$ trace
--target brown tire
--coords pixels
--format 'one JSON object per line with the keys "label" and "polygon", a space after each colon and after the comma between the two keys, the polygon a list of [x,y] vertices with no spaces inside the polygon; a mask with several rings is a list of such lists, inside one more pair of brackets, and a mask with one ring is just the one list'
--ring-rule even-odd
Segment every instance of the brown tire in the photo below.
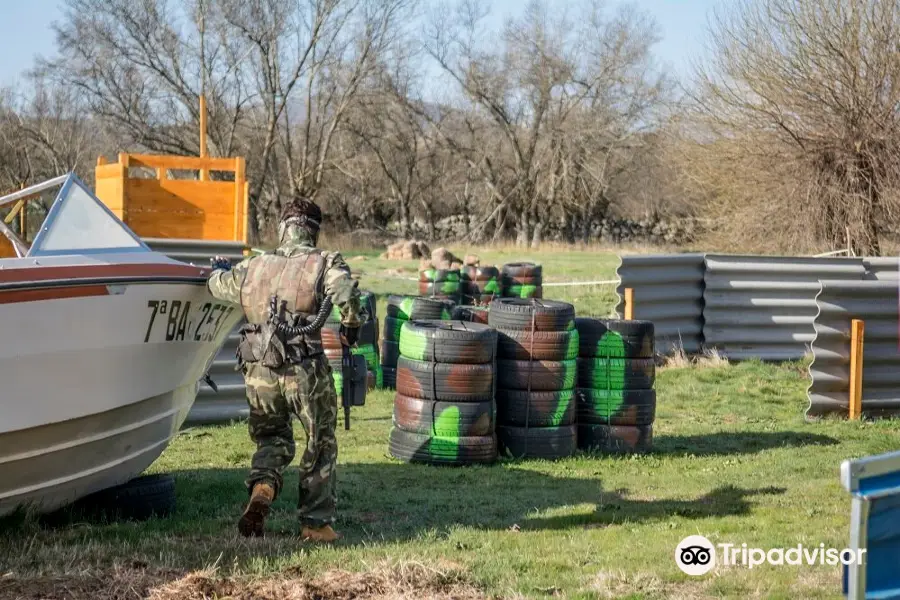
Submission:
{"label": "brown tire", "polygon": [[575,360],[563,361],[527,361],[497,360],[497,389],[512,390],[549,391],[572,390],[575,386],[577,365]]}
{"label": "brown tire", "polygon": [[399,393],[414,398],[439,401],[458,402],[480,402],[493,400],[494,394],[493,378],[494,374],[493,364],[481,364],[477,365],[434,363],[412,360],[401,356],[397,364],[396,379],[396,388]]}
{"label": "brown tire", "polygon": [[431,435],[463,437],[493,435],[495,426],[495,405],[493,401],[452,403],[411,398],[398,393],[394,400],[393,424],[403,430]]}
{"label": "brown tire", "polygon": [[510,298],[497,298],[490,305],[489,325],[498,329],[529,330],[533,328],[537,331],[562,331],[574,328],[575,311],[573,305],[565,302],[551,300]]}
{"label": "brown tire", "polygon": [[498,389],[496,393],[497,417],[498,424],[510,426],[553,427],[571,425],[575,423],[576,411],[575,390],[533,392]]}
{"label": "brown tire", "polygon": [[597,451],[607,453],[639,453],[646,452],[652,449],[653,425],[639,426],[587,425],[582,424],[578,426],[578,448],[588,451]]}
{"label": "brown tire", "polygon": [[497,355],[499,359],[514,360],[545,360],[554,361],[575,359],[578,355],[579,343],[578,331],[574,329],[563,331],[538,331],[502,330],[498,329]]}

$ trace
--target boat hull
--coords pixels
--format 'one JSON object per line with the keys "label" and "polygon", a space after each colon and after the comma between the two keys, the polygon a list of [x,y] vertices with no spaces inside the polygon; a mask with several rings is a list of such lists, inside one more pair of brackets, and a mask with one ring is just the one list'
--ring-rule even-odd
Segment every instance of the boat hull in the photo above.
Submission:
{"label": "boat hull", "polygon": [[157,459],[182,425],[197,395],[198,384],[242,314],[237,306],[214,300],[199,277],[158,275],[126,277],[113,273],[69,279],[65,285],[29,283],[0,289],[4,342],[0,351],[0,379],[3,391],[0,425],[0,516],[21,508],[38,512],[52,511],[89,494],[125,482],[140,473]]}

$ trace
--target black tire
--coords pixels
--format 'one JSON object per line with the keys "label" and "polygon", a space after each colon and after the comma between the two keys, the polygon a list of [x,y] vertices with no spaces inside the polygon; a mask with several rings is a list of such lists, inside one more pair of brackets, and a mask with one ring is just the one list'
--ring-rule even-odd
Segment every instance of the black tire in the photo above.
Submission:
{"label": "black tire", "polygon": [[488,464],[494,462],[497,457],[497,441],[494,435],[474,437],[446,438],[434,437],[424,434],[408,432],[393,427],[390,434],[389,447],[390,454],[397,459],[408,462],[445,465]]}
{"label": "black tire", "polygon": [[516,283],[531,283],[536,280],[539,281],[542,277],[542,266],[534,263],[526,263],[509,263],[502,266],[501,271],[501,275],[502,279],[508,281]]}
{"label": "black tire", "polygon": [[540,285],[536,286],[530,285],[517,285],[513,286],[504,286],[501,296],[505,298],[516,298],[527,299],[534,298],[539,299],[543,298],[542,288]]}
{"label": "black tire", "polygon": [[386,341],[382,341],[381,346],[381,365],[388,367],[396,367],[398,361],[400,356],[399,347],[399,342]]}
{"label": "black tire", "polygon": [[396,389],[396,367],[382,366],[382,389],[392,390]]}
{"label": "black tire", "polygon": [[494,370],[491,364],[468,365],[459,364],[433,363],[413,360],[401,356],[397,365],[396,388],[399,393],[413,398],[453,402],[480,402],[493,400],[493,382]]}
{"label": "black tire", "polygon": [[387,299],[386,316],[396,319],[408,320],[413,319],[449,319],[453,304],[445,300],[415,296],[390,295]]}
{"label": "black tire", "polygon": [[500,270],[495,266],[488,265],[476,267],[471,265],[463,267],[461,274],[464,280],[472,282],[486,283],[492,281],[499,281],[500,277]]}
{"label": "black tire", "polygon": [[576,410],[575,391],[571,390],[544,392],[531,392],[516,390],[509,390],[497,389],[496,394],[497,416],[498,424],[503,425],[524,427],[527,423],[528,427],[555,427],[575,424]]}
{"label": "black tire", "polygon": [[406,319],[402,319],[391,317],[386,317],[384,320],[384,325],[382,333],[382,339],[385,341],[399,343],[400,336],[403,326],[407,321]]}
{"label": "black tire", "polygon": [[152,474],[139,476],[123,484],[93,493],[80,499],[68,506],[45,517],[48,523],[54,523],[78,520],[93,522],[134,521],[143,521],[156,517],[167,517],[172,515],[176,508],[175,480],[171,474]]}
{"label": "black tire", "polygon": [[493,435],[495,427],[495,403],[491,401],[458,403],[438,402],[413,398],[398,393],[394,399],[393,422],[394,426],[406,431],[438,436],[463,437]]}
{"label": "black tire", "polygon": [[419,295],[423,297],[436,298],[458,298],[463,295],[467,285],[458,281],[440,281],[432,283],[418,283],[418,289]]}
{"label": "black tire", "polygon": [[501,283],[504,288],[519,287],[538,287],[542,286],[542,277],[526,277],[528,276],[513,277],[503,276],[501,282]]}
{"label": "black tire", "polygon": [[497,360],[497,389],[514,390],[549,391],[571,390],[575,388],[577,364],[575,360],[563,361],[525,361]]}
{"label": "black tire", "polygon": [[576,425],[557,427],[520,427],[498,426],[497,433],[500,455],[515,458],[559,459],[573,455],[576,449]]}
{"label": "black tire", "polygon": [[460,271],[457,269],[427,269],[419,271],[419,282],[427,283],[432,282],[458,282],[462,279]]}
{"label": "black tire", "polygon": [[497,347],[497,358],[508,360],[547,360],[551,361],[570,360],[578,358],[579,342],[579,335],[575,329],[564,331],[540,331],[498,330]]}
{"label": "black tire", "polygon": [[493,300],[490,306],[489,324],[493,327],[499,329],[524,330],[531,330],[533,324],[536,331],[562,331],[574,328],[575,311],[573,305],[565,302],[550,300],[510,298],[498,298]]}
{"label": "black tire", "polygon": [[462,321],[485,324],[486,326],[488,323],[488,318],[489,310],[487,307],[473,306],[456,306],[452,313],[452,319]]}
{"label": "black tire", "polygon": [[655,363],[654,359],[592,358],[579,358],[577,370],[578,374],[577,387],[592,389],[629,390],[652,389],[655,381]]}
{"label": "black tire", "polygon": [[601,390],[578,388],[576,392],[577,410],[577,423],[582,424],[602,424],[628,426],[640,426],[649,425],[654,422],[656,409],[656,390]]}
{"label": "black tire", "polygon": [[469,266],[464,268],[462,273],[463,281],[468,284],[463,293],[477,300],[481,298],[500,296],[502,292],[502,282],[499,270],[494,266],[476,267]]}
{"label": "black tire", "polygon": [[639,426],[592,425],[578,425],[578,448],[591,452],[620,453],[639,453],[646,452],[652,449],[653,425]]}
{"label": "black tire", "polygon": [[654,337],[655,333],[654,324],[649,321],[632,321],[576,317],[575,322],[576,328],[579,332],[580,342],[579,356],[584,357],[647,358],[654,358]]}
{"label": "black tire", "polygon": [[415,320],[406,322],[402,329],[400,344],[401,356],[420,361],[463,364],[479,364],[493,362],[497,345],[497,332],[487,325],[460,321]]}

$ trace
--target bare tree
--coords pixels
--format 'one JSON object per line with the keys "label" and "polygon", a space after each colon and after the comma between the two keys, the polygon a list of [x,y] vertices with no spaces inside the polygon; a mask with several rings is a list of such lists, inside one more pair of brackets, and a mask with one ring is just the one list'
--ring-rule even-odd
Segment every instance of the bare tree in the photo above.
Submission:
{"label": "bare tree", "polygon": [[[846,247],[848,232],[854,252],[878,255],[880,224],[893,220],[896,213],[895,191],[900,173],[900,89],[895,83],[900,77],[900,56],[895,49],[900,30],[900,5],[890,0],[740,0],[732,10],[717,16],[712,29],[713,54],[708,64],[698,67],[691,135],[695,152],[707,165],[694,165],[695,180],[706,183],[723,206],[752,206],[761,214],[780,214],[782,218],[765,223],[769,227],[811,222],[817,238],[834,248]],[[769,177],[770,183],[761,186],[767,195],[733,187]],[[731,187],[725,177],[715,175],[712,162],[737,175]]]}
{"label": "bare tree", "polygon": [[[582,142],[569,146],[580,148],[567,157],[585,175],[592,173],[593,184],[608,185],[603,172],[589,169],[585,159],[596,151],[610,150],[640,130],[652,106],[659,101],[664,83],[653,71],[649,49],[656,40],[653,23],[626,7],[607,20],[599,2],[588,1],[551,6],[539,0],[530,0],[521,18],[507,22],[500,47],[478,38],[479,25],[486,13],[478,2],[471,0],[458,3],[455,22],[439,19],[432,26],[426,45],[431,55],[457,85],[471,105],[487,119],[503,144],[500,152],[489,160],[504,162],[506,169],[491,168],[492,184],[503,186],[495,213],[499,216],[515,215],[517,244],[539,243],[544,222],[563,200],[561,193],[563,140],[576,130],[591,147],[587,153]],[[484,159],[471,161],[482,168],[488,164]]]}

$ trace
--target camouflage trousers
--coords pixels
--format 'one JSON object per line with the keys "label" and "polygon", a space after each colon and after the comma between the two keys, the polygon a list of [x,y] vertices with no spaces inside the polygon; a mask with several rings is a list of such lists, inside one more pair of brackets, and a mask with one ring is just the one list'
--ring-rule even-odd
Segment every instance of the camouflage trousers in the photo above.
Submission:
{"label": "camouflage trousers", "polygon": [[258,482],[267,482],[273,485],[277,497],[283,487],[283,472],[295,457],[295,446],[291,418],[296,417],[305,431],[306,443],[300,462],[298,513],[302,524],[317,527],[334,522],[336,506],[336,477],[337,442],[335,434],[337,415],[337,397],[329,365],[323,354],[304,363],[271,369],[256,363],[244,364],[244,373],[249,406],[249,435],[258,447],[253,457],[250,475],[246,482],[249,490]]}

